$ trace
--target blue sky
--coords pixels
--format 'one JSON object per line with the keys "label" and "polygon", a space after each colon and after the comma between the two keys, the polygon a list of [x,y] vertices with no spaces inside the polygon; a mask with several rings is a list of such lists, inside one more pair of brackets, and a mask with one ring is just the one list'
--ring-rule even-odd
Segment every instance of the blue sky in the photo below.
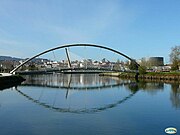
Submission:
{"label": "blue sky", "polygon": [[[143,57],[158,56],[163,56],[166,62],[169,62],[169,54],[172,46],[180,45],[180,0],[0,0],[0,55],[12,56],[24,58],[29,57],[44,50],[64,44],[79,43],[91,43],[103,45],[116,49],[128,55],[133,58],[138,59]],[[89,54],[92,55],[91,50]]]}

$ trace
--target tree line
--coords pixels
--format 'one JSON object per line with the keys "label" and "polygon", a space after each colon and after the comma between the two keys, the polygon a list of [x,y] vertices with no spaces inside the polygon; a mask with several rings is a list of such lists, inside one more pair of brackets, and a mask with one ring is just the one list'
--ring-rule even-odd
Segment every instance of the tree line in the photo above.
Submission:
{"label": "tree line", "polygon": [[[180,65],[180,46],[175,46],[171,48],[171,51],[169,55],[171,68],[172,71],[178,71],[180,68],[179,69]],[[139,69],[138,68],[140,74],[144,74],[146,73],[146,69],[152,67],[151,63],[149,62],[144,58],[142,58],[141,61]],[[136,64],[132,62],[131,62],[129,66],[129,69],[134,70],[136,70],[137,68]]]}

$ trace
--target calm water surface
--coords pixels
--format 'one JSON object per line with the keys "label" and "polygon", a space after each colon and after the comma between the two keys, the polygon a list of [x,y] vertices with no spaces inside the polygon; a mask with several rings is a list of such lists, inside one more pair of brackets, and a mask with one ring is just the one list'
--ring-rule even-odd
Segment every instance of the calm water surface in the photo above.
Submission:
{"label": "calm water surface", "polygon": [[76,74],[72,75],[68,74],[51,74],[47,75],[34,75],[24,76],[27,80],[20,86],[0,91],[0,134],[3,135],[77,135],[165,135],[165,128],[170,127],[174,127],[178,130],[177,134],[180,134],[180,85],[177,83],[170,84],[162,83],[148,83],[123,80],[116,78],[103,77],[93,74]]}

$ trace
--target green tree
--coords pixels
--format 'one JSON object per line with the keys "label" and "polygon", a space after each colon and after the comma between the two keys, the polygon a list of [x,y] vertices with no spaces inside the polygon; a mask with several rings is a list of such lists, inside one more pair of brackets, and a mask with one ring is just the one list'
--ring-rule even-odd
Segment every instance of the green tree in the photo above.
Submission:
{"label": "green tree", "polygon": [[137,69],[139,70],[139,74],[146,74],[146,68],[147,70],[146,66],[141,66]]}
{"label": "green tree", "polygon": [[171,69],[174,70],[178,70],[179,69],[180,55],[180,46],[176,46],[171,48],[171,52],[169,56],[170,56],[170,60],[172,64]]}

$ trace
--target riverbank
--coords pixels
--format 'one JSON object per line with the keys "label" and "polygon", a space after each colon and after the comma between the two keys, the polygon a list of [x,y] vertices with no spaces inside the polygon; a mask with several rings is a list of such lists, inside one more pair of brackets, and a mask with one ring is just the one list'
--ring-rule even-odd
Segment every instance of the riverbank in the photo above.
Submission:
{"label": "riverbank", "polygon": [[172,81],[170,80],[176,81],[180,81],[180,73],[178,72],[158,72],[160,73],[154,72],[150,72],[142,75],[138,75],[135,73],[127,73],[119,72],[116,72],[112,73],[102,73],[98,75],[103,76],[111,76],[116,77],[129,79],[133,78],[137,78],[142,80],[146,79],[144,80],[161,80],[166,81],[164,80]]}
{"label": "riverbank", "polygon": [[26,80],[22,77],[17,75],[12,75],[10,76],[0,76],[0,90],[1,90],[15,86],[20,85],[18,84],[22,84],[20,83]]}

